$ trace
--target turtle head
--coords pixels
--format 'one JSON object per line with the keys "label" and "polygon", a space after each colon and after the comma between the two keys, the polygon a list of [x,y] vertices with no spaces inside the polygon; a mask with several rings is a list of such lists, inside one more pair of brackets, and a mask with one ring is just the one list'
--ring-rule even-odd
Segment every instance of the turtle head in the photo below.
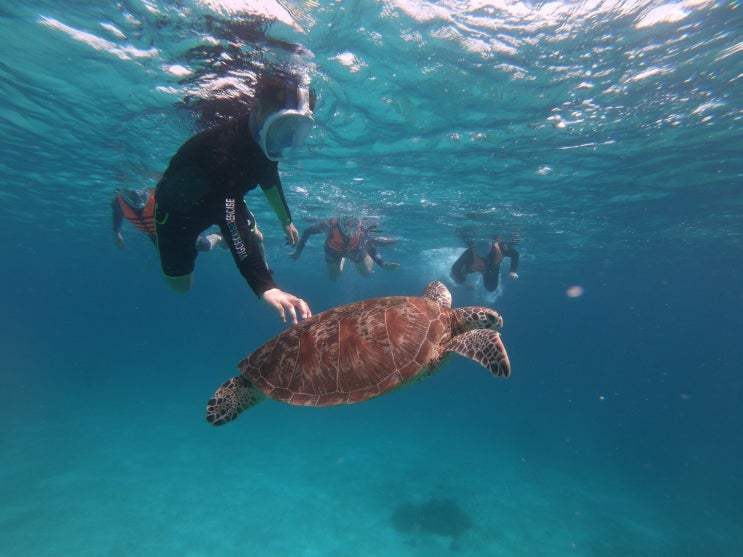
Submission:
{"label": "turtle head", "polygon": [[215,426],[222,425],[237,418],[242,412],[264,400],[266,396],[263,392],[258,390],[250,381],[241,376],[236,376],[224,382],[208,402],[206,418],[208,422]]}
{"label": "turtle head", "polygon": [[503,320],[500,314],[494,310],[487,307],[478,306],[474,307],[457,308],[455,311],[460,318],[465,330],[481,329],[500,330],[503,325]]}

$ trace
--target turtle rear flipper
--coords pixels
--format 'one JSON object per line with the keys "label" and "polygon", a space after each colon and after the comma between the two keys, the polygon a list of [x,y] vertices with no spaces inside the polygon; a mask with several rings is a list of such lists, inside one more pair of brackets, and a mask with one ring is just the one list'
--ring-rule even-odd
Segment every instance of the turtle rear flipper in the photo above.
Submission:
{"label": "turtle rear flipper", "polygon": [[496,376],[508,377],[510,373],[510,362],[504,345],[498,332],[490,329],[476,329],[458,335],[452,338],[445,347],[446,351],[454,352],[478,362]]}
{"label": "turtle rear flipper", "polygon": [[208,402],[206,418],[209,423],[216,426],[222,425],[237,418],[245,410],[263,401],[267,397],[264,393],[254,387],[248,380],[241,376],[236,376],[223,383]]}

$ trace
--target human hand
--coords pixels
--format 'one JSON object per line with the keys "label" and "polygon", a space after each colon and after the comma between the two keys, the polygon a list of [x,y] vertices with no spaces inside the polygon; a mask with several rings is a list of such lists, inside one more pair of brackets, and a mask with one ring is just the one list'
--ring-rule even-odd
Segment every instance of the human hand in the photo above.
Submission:
{"label": "human hand", "polygon": [[515,280],[519,278],[519,276],[517,273],[513,272],[509,272],[509,278],[513,280]]}
{"label": "human hand", "polygon": [[383,264],[383,268],[388,270],[397,269],[400,267],[400,264],[395,262],[386,262]]}
{"label": "human hand", "polygon": [[295,246],[299,240],[299,234],[297,229],[292,222],[284,225],[284,230],[286,235],[287,243],[293,246]]}
{"label": "human hand", "polygon": [[277,288],[273,288],[266,291],[260,296],[263,301],[278,312],[282,322],[287,323],[287,312],[293,324],[298,324],[297,312],[303,320],[311,317],[312,313],[307,303],[303,300],[291,294],[285,292]]}
{"label": "human hand", "polygon": [[114,233],[114,240],[116,244],[119,249],[123,250],[127,249],[124,241],[123,234],[120,232],[116,233]]}

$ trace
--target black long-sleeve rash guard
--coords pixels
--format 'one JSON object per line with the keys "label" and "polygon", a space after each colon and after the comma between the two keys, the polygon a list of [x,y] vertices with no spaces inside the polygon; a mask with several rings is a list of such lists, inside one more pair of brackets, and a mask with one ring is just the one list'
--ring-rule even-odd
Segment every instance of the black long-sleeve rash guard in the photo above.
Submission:
{"label": "black long-sleeve rash guard", "polygon": [[157,188],[157,201],[160,209],[220,227],[241,273],[257,295],[276,287],[269,270],[258,255],[260,249],[251,232],[253,228],[252,216],[244,205],[243,196],[260,185],[281,223],[285,225],[291,222],[291,214],[284,196],[278,172],[278,163],[268,159],[253,138],[249,130],[250,115],[245,115],[195,135],[184,144],[173,157]]}

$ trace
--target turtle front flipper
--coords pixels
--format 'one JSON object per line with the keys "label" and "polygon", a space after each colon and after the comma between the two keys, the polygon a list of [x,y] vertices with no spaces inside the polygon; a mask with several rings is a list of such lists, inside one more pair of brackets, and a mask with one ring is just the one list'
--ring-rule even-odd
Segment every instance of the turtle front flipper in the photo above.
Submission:
{"label": "turtle front flipper", "polygon": [[431,281],[426,287],[423,293],[423,297],[430,299],[446,307],[451,308],[452,298],[451,294],[444,284],[439,281]]}
{"label": "turtle front flipper", "polygon": [[454,337],[447,343],[444,350],[454,352],[478,362],[496,376],[508,377],[510,373],[510,362],[504,345],[498,332],[490,329],[478,329],[465,332]]}
{"label": "turtle front flipper", "polygon": [[207,403],[207,409],[206,418],[209,423],[216,426],[222,425],[237,418],[245,410],[263,401],[267,397],[264,393],[253,386],[248,380],[241,376],[236,376],[224,382]]}

